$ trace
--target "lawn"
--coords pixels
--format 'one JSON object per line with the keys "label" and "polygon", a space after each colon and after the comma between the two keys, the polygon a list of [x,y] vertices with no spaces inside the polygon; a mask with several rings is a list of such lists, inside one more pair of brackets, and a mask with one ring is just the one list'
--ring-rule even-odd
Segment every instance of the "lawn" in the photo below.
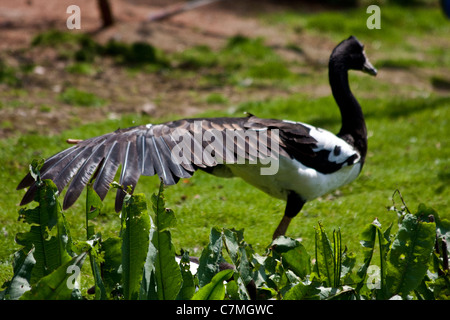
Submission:
{"label": "lawn", "polygon": [[[396,225],[396,213],[387,209],[394,203],[401,206],[401,198],[394,191],[399,190],[409,209],[414,212],[421,202],[433,208],[443,217],[450,218],[448,207],[450,174],[450,38],[450,23],[436,7],[402,7],[381,6],[381,30],[367,30],[365,8],[308,13],[291,11],[260,14],[260,23],[289,35],[290,39],[315,38],[309,45],[326,46],[330,51],[335,44],[353,34],[366,45],[366,53],[380,73],[375,78],[353,71],[350,76],[350,84],[365,113],[369,135],[369,150],[364,170],[356,181],[328,195],[307,204],[290,225],[287,235],[301,240],[305,247],[313,252],[315,228],[320,220],[327,230],[341,229],[343,243],[357,255],[360,251],[359,238],[363,227],[377,218],[383,226]],[[204,106],[195,116],[240,116],[246,111],[261,117],[281,118],[304,122],[338,132],[340,124],[339,113],[328,86],[326,58],[312,56],[314,49],[289,40],[282,48],[271,46],[269,38],[229,37],[221,47],[195,46],[176,53],[157,51],[157,55],[164,56],[164,62],[140,68],[120,64],[116,67],[131,81],[144,76],[182,84],[195,83],[189,90],[191,98]],[[208,241],[210,228],[214,226],[243,229],[246,241],[261,253],[270,242],[272,234],[282,216],[285,203],[272,198],[237,179],[219,179],[198,171],[192,178],[165,190],[166,205],[174,210],[178,224],[172,232],[175,248],[187,250],[193,255],[199,255]],[[0,119],[2,129],[11,128],[12,133],[0,139],[1,183],[0,284],[12,274],[11,256],[18,247],[14,241],[15,234],[28,227],[17,221],[20,200],[24,192],[15,189],[32,159],[49,156],[67,147],[66,138],[83,139],[141,123],[155,123],[178,118],[177,112],[157,115],[130,112],[92,123],[86,120],[56,133],[51,130],[23,132],[13,130],[17,125],[10,120]],[[109,64],[98,66],[94,61],[74,62],[75,57],[67,57],[67,72],[75,76],[80,87],[64,91],[58,95],[32,90],[26,84],[14,84],[15,73],[19,79],[28,74],[25,68],[1,73],[0,112],[8,112],[26,104],[31,111],[40,100],[38,107],[44,112],[69,104],[77,112],[94,112],[111,104],[111,98],[98,97],[83,86],[83,81],[89,83],[96,74],[95,70]],[[97,221],[96,229],[106,236],[119,233],[120,217],[113,211],[114,197],[111,191],[104,202],[104,209]],[[84,238],[84,193],[74,206],[65,212],[74,238]],[[155,177],[141,177],[135,192],[146,194],[148,199],[158,190],[159,180]],[[153,101],[168,100],[161,92]],[[119,98],[125,101],[128,96],[124,93]],[[238,92],[231,97],[226,92]]]}

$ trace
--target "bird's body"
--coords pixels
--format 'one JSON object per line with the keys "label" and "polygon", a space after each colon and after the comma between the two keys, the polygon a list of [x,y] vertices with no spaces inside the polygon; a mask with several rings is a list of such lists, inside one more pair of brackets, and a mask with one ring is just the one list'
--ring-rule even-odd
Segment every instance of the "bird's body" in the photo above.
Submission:
{"label": "bird's body", "polygon": [[257,188],[278,199],[287,200],[288,193],[292,191],[296,193],[305,201],[309,201],[315,199],[352,181],[358,176],[362,167],[361,158],[358,152],[350,145],[330,132],[325,130],[316,128],[303,123],[290,122],[294,126],[303,126],[310,129],[310,135],[317,141],[316,145],[312,147],[312,151],[316,154],[322,153],[324,158],[320,159],[316,156],[314,158],[316,166],[301,162],[306,158],[300,159],[292,158],[280,155],[279,159],[278,168],[274,174],[268,175],[263,175],[259,174],[261,166],[249,164],[242,165],[236,164],[232,164],[227,166],[235,177],[239,177]]}
{"label": "bird's body", "polygon": [[[238,177],[274,197],[287,201],[285,214],[274,234],[274,238],[285,233],[290,221],[302,208],[305,203],[340,187],[356,179],[363,166],[367,150],[367,133],[361,108],[349,89],[347,71],[353,69],[376,73],[366,58],[362,46],[356,38],[350,37],[335,48],[330,58],[329,75],[333,95],[341,111],[342,127],[337,136],[328,131],[300,122],[272,119],[262,119],[252,115],[239,118],[209,118],[185,119],[159,124],[149,124],[123,129],[97,137],[82,141],[46,160],[41,170],[41,179],[52,179],[60,191],[70,183],[62,206],[67,209],[75,202],[90,179],[95,178],[93,189],[104,199],[117,172],[121,165],[120,184],[134,189],[141,175],[150,176],[157,174],[167,185],[173,185],[181,178],[188,178],[199,169],[220,177]],[[33,200],[36,187],[30,173],[19,184],[18,189],[29,187],[21,204],[25,204]],[[125,193],[118,188],[116,199],[116,211],[121,209]]]}

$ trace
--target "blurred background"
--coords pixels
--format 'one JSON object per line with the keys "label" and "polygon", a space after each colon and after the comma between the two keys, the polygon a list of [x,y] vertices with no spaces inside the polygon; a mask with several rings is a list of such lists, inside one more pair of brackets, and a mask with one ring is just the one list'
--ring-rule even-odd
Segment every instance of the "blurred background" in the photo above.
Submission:
{"label": "blurred background", "polygon": [[[448,48],[448,37],[440,38],[448,28],[448,20],[439,12],[439,0],[400,0],[370,1],[362,0],[284,1],[229,1],[190,1],[200,6],[183,8],[188,2],[172,0],[91,1],[71,1],[3,0],[0,5],[0,79],[2,122],[0,126],[0,137],[20,132],[36,130],[55,133],[68,128],[68,123],[77,124],[126,112],[142,112],[157,116],[173,112],[182,115],[191,115],[205,107],[210,108],[214,98],[227,101],[228,106],[242,101],[242,92],[233,85],[224,85],[232,74],[225,72],[204,71],[204,66],[219,66],[216,50],[223,48],[231,37],[238,35],[252,39],[259,38],[279,56],[295,63],[296,73],[308,73],[326,66],[330,50],[338,42],[352,33],[367,45],[372,60],[380,58],[389,70],[380,74],[381,81],[398,82],[408,79],[409,84],[423,89],[448,91],[448,72],[436,73],[431,83],[409,67],[422,67],[431,58],[424,56],[432,50],[442,52],[437,59],[447,59],[442,57]],[[78,95],[74,90],[90,92],[84,103],[102,104],[103,108],[92,108],[87,114],[83,108],[73,108],[64,93],[68,89],[67,95]],[[367,5],[376,3],[381,7],[381,29],[368,29],[365,24],[370,15],[366,11]],[[81,10],[81,30],[67,30],[66,21],[71,15],[66,12],[68,5],[77,4]],[[273,95],[267,87],[260,90],[253,83],[244,94],[247,101],[250,93],[261,97]],[[322,87],[305,82],[301,92],[321,94]],[[120,45],[138,43],[136,51],[123,58]],[[11,89],[27,90],[29,96],[10,96]],[[201,75],[212,77],[210,85],[198,80]],[[134,65],[141,64],[137,68],[147,72],[129,71]],[[22,126],[22,122],[31,116],[35,120]],[[253,64],[259,57],[251,57],[246,64]],[[241,84],[252,81],[253,77],[244,77]],[[278,67],[271,65],[278,73],[283,72]],[[79,91],[79,99],[83,100],[83,93]],[[149,21],[158,16],[159,21]],[[109,43],[111,48],[101,48]]]}

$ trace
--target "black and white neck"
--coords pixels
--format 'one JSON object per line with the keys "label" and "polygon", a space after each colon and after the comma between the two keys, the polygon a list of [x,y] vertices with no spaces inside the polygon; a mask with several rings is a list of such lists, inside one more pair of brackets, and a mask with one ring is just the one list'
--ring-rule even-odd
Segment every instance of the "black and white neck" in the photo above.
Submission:
{"label": "black and white neck", "polygon": [[329,63],[329,80],[334,98],[341,112],[342,126],[337,136],[338,136],[346,141],[359,151],[363,163],[367,150],[367,131],[363,113],[360,105],[357,100],[351,92],[348,80],[348,68],[343,60],[332,56]]}

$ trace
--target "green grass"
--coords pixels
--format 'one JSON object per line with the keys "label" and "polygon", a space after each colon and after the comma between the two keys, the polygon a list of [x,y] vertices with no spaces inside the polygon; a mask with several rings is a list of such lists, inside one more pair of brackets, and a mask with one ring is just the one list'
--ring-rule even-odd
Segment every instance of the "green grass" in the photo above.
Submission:
{"label": "green grass", "polygon": [[19,85],[20,81],[16,74],[16,70],[12,67],[8,65],[3,61],[0,58],[0,83],[4,83],[8,85],[14,86]]}
{"label": "green grass", "polygon": [[206,102],[209,104],[224,104],[228,102],[227,98],[222,95],[223,94],[217,93],[210,93],[206,98]]}
{"label": "green grass", "polygon": [[105,99],[103,99],[92,93],[80,90],[73,88],[68,88],[59,95],[60,100],[65,103],[76,106],[99,107],[106,103]]}
{"label": "green grass", "polygon": [[[214,85],[223,85],[224,82],[234,85],[242,86],[275,85],[280,81],[287,82],[296,79],[296,75],[289,70],[288,65],[273,49],[266,44],[263,38],[250,38],[242,36],[234,36],[229,39],[225,45],[217,52],[213,52],[211,48],[203,45],[194,47],[173,55],[173,60],[178,68],[185,70],[199,70],[203,71],[202,78],[202,82]],[[180,76],[177,71],[176,76]]]}
{"label": "green grass", "polygon": [[[439,6],[425,8],[421,7],[396,6],[380,5],[381,29],[368,29],[365,24],[369,16],[366,12],[367,6],[337,11],[326,11],[316,14],[303,11],[296,12],[292,11],[270,14],[264,17],[268,24],[275,25],[297,33],[308,33],[320,38],[327,38],[338,42],[353,34],[366,45],[367,51],[378,51],[388,53],[383,59],[398,62],[402,65],[414,65],[417,60],[419,68],[424,64],[437,68],[450,67],[450,57],[447,53],[446,47],[442,42],[446,34],[450,34],[450,25]],[[297,44],[301,50],[301,44]]]}
{"label": "green grass", "polygon": [[67,72],[74,73],[72,74],[89,75],[93,75],[97,72],[96,71],[92,64],[84,62],[79,62],[70,65],[66,68]]}
{"label": "green grass", "polygon": [[[314,228],[320,220],[327,230],[342,228],[343,244],[362,258],[359,242],[362,227],[378,218],[382,225],[396,224],[397,218],[394,212],[388,210],[395,190],[399,190],[413,212],[422,202],[438,211],[443,218],[450,218],[448,207],[450,172],[450,99],[448,95],[448,79],[442,77],[443,70],[449,75],[450,63],[447,47],[450,24],[437,9],[388,7],[381,6],[382,30],[368,30],[365,26],[367,15],[363,9],[313,14],[299,13],[270,14],[261,18],[292,33],[306,33],[334,43],[354,34],[367,45],[367,54],[381,73],[377,79],[352,71],[350,78],[351,86],[365,113],[369,132],[369,151],[364,169],[356,181],[329,195],[308,203],[291,224],[287,235],[301,240],[310,253],[314,245]],[[287,88],[298,93],[264,100],[255,98],[242,101],[231,112],[227,110],[228,99],[224,94],[209,93],[205,101],[211,104],[222,104],[224,109],[207,111],[197,116],[240,116],[246,111],[261,117],[283,118],[310,123],[337,132],[340,125],[339,111],[329,92],[317,97],[301,89],[308,84],[327,86],[327,71],[324,65],[300,75],[291,70],[299,64],[285,61],[261,39],[232,37],[224,47],[216,51],[204,46],[194,47],[180,54],[166,56],[173,66],[163,75],[169,79],[183,77],[190,79],[200,75],[199,84],[212,88],[224,84],[245,92],[261,85],[265,88]],[[166,205],[176,211],[177,227],[172,233],[175,248],[188,250],[193,255],[198,255],[208,242],[209,231],[212,226],[245,229],[245,240],[261,253],[271,240],[271,236],[283,213],[285,203],[269,196],[237,179],[220,179],[198,171],[192,178],[165,190]],[[48,157],[66,147],[65,140],[71,138],[84,139],[136,124],[177,119],[176,115],[155,119],[133,113],[118,120],[107,120],[94,124],[86,124],[53,136],[32,134],[18,135],[0,140],[0,158],[2,162],[0,177],[2,188],[0,195],[0,283],[7,279],[11,271],[11,255],[17,248],[13,237],[25,227],[17,221],[20,200],[24,192],[14,189],[27,170],[27,165],[33,158]],[[384,71],[399,69],[406,72],[412,69],[428,82],[440,85],[447,94],[441,95],[429,92],[427,88],[407,82],[393,83],[382,77]],[[120,220],[114,209],[114,194],[110,192],[106,198],[103,212],[95,229],[106,235],[118,233]],[[65,213],[70,225],[73,238],[84,237],[84,193],[78,202]],[[159,182],[156,177],[141,177],[135,192],[142,192],[149,196],[158,190]],[[80,105],[86,97],[76,90],[62,93],[61,97],[65,103]],[[99,98],[88,95],[89,106]],[[296,51],[302,53],[302,43],[295,44]],[[84,68],[73,67],[72,71],[83,73]],[[118,48],[120,60],[126,56]],[[402,203],[395,195],[396,204]]]}

